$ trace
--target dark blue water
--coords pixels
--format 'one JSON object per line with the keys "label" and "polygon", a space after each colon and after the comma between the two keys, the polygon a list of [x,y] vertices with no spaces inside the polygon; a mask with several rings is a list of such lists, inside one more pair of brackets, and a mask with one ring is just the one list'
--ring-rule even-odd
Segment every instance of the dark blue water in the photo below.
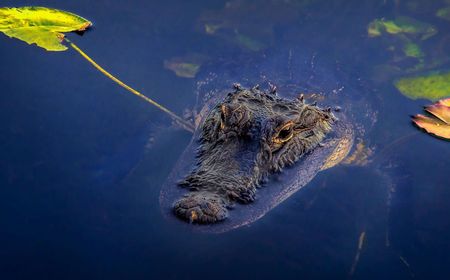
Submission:
{"label": "dark blue water", "polygon": [[[450,163],[450,144],[427,135],[411,125],[409,116],[420,112],[427,99],[411,100],[400,94],[391,83],[396,78],[405,74],[412,61],[394,62],[401,70],[374,75],[375,67],[395,60],[387,42],[367,38],[366,26],[374,19],[407,15],[434,25],[440,32],[422,46],[427,53],[443,61],[438,68],[447,70],[449,23],[434,17],[435,8],[449,5],[441,1],[363,1],[252,1],[248,0],[220,1],[100,1],[2,1],[3,6],[42,5],[71,11],[94,21],[94,29],[81,36],[69,33],[68,37],[106,68],[128,83],[180,114],[195,105],[197,82],[207,75],[207,68],[202,68],[196,79],[178,77],[164,66],[164,60],[196,54],[208,56],[208,61],[220,75],[220,65],[245,63],[248,57],[271,53],[284,46],[305,46],[313,54],[322,54],[331,65],[339,65],[341,82],[360,81],[352,86],[366,93],[354,97],[355,102],[369,105],[375,113],[377,121],[365,134],[365,141],[375,150],[371,164],[364,166],[339,166],[318,175],[309,185],[251,226],[218,235],[211,235],[179,230],[161,216],[158,199],[160,188],[190,139],[190,133],[173,127],[168,117],[120,88],[95,70],[74,51],[51,53],[1,35],[0,46],[0,279],[262,279],[448,279],[450,275],[450,184],[448,178]],[[205,24],[226,23],[223,33],[205,34]],[[245,34],[248,38],[237,40],[235,34]],[[359,239],[363,240],[358,254]]]}

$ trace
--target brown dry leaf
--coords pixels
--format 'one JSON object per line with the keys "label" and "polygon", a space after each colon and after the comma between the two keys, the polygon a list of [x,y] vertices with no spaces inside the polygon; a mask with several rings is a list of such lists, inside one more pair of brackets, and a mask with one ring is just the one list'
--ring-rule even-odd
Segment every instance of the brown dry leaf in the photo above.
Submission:
{"label": "brown dry leaf", "polygon": [[[412,120],[418,127],[422,128],[429,133],[441,137],[448,139],[450,139],[450,125],[449,125],[442,121],[436,118],[432,118],[419,114],[415,116],[414,116]],[[450,111],[450,107],[446,107],[449,109]]]}
{"label": "brown dry leaf", "polygon": [[446,98],[440,100],[434,104],[425,107],[425,111],[432,115],[430,117],[419,114],[413,117],[412,120],[418,127],[423,128],[427,132],[436,136],[441,137],[446,139],[450,139],[450,98]]}
{"label": "brown dry leaf", "polygon": [[437,104],[430,105],[425,107],[425,110],[447,124],[448,125],[450,125],[450,107],[439,103],[435,103]]}
{"label": "brown dry leaf", "polygon": [[442,105],[444,105],[450,107],[450,98],[445,98],[447,99],[443,99],[439,100],[439,101],[438,103]]}

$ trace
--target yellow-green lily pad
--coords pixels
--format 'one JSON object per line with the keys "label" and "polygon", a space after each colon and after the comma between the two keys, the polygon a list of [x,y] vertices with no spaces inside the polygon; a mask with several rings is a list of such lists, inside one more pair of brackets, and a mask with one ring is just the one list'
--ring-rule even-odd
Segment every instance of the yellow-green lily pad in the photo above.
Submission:
{"label": "yellow-green lily pad", "polygon": [[450,72],[439,74],[441,73],[433,73],[425,76],[411,77],[404,78],[397,80],[394,84],[397,89],[404,95],[412,99],[425,98],[431,100],[435,100],[446,97],[450,96]]}
{"label": "yellow-green lily pad", "polygon": [[14,8],[4,7],[0,9],[0,31],[6,35],[26,42],[29,44],[35,44],[49,51],[63,51],[68,48],[61,44],[64,37],[64,32],[83,31],[90,27],[93,23],[79,16],[69,12],[45,7],[22,7]]}

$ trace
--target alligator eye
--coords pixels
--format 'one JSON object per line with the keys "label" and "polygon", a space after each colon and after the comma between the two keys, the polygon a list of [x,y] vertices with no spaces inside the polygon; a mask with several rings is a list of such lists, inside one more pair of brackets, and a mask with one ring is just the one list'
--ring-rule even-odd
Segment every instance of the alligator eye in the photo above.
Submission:
{"label": "alligator eye", "polygon": [[273,139],[273,142],[279,144],[289,141],[293,136],[293,123],[291,122],[289,122],[285,124],[278,130],[278,132]]}

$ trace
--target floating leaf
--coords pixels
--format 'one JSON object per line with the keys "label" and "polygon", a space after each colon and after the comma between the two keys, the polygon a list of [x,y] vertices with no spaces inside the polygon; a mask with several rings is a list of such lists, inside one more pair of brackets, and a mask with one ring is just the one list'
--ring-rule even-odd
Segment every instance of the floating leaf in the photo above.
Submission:
{"label": "floating leaf", "polygon": [[399,34],[403,33],[405,34],[420,35],[422,40],[427,39],[437,33],[437,30],[431,25],[427,23],[419,21],[409,17],[401,16],[393,20],[376,19],[369,24],[367,29],[369,37],[373,37],[380,36],[384,33],[394,34]]}
{"label": "floating leaf", "polygon": [[165,107],[126,84],[108,72],[71,41],[64,37],[64,32],[79,31],[84,31],[92,25],[91,22],[75,14],[60,10],[43,7],[26,7],[12,8],[4,7],[0,9],[0,31],[8,36],[22,40],[30,44],[35,44],[49,51],[63,51],[68,48],[60,43],[64,40],[86,60],[99,71],[113,81],[133,94],[141,98],[169,115],[182,127],[190,132],[194,132],[194,125],[180,117]]}
{"label": "floating leaf", "polygon": [[446,8],[439,9],[436,13],[436,16],[446,20],[449,20],[450,22],[450,7],[446,7]]}
{"label": "floating leaf", "polygon": [[433,116],[430,117],[419,114],[413,117],[412,121],[419,127],[424,129],[429,133],[443,138],[450,139],[450,98],[446,98],[448,99],[443,99],[432,105],[426,106],[425,110]]}
{"label": "floating leaf", "polygon": [[438,101],[438,103],[446,106],[450,107],[450,98],[445,98],[447,99],[442,99]]}
{"label": "floating leaf", "polygon": [[418,127],[422,128],[431,134],[448,139],[450,139],[450,126],[440,120],[435,118],[432,118],[419,114],[415,116],[414,116],[412,120]]}
{"label": "floating leaf", "polygon": [[75,14],[60,10],[42,7],[31,7],[9,8],[0,8],[0,31],[10,37],[19,39],[30,44],[35,44],[49,51],[63,51],[68,48],[61,44],[64,37],[64,32],[83,31],[90,27],[93,23]]}
{"label": "floating leaf", "polygon": [[431,105],[425,107],[425,110],[447,124],[448,125],[450,125],[450,109],[448,106],[438,103]]}
{"label": "floating leaf", "polygon": [[394,84],[399,91],[404,95],[412,99],[423,98],[434,100],[441,98],[450,96],[450,72],[440,74],[432,74],[425,76],[404,78],[397,80]]}

